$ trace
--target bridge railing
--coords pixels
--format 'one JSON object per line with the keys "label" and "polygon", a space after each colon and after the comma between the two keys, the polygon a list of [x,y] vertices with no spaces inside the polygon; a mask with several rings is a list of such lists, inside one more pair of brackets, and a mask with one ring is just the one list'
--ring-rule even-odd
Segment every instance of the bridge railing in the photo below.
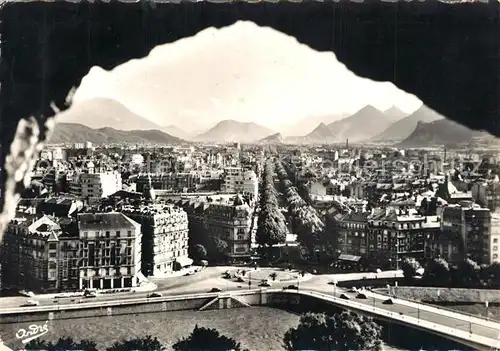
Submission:
{"label": "bridge railing", "polygon": [[391,319],[418,326],[430,330],[434,330],[439,333],[447,335],[451,339],[460,342],[468,341],[469,346],[474,346],[481,345],[496,349],[500,348],[500,340],[497,340],[475,334],[472,330],[468,332],[458,329],[427,321],[422,319],[411,316],[401,314],[397,312],[388,311],[380,308],[356,302],[350,300],[348,301],[322,293],[310,291],[301,291],[302,294],[313,296],[319,296],[324,299],[333,301],[348,308],[355,308],[362,311],[371,312],[378,315],[387,317]]}
{"label": "bridge railing", "polygon": [[[464,311],[459,311],[439,305],[435,305],[430,303],[423,302],[419,300],[413,299],[406,297],[400,297],[397,293],[397,289],[395,294],[388,293],[386,288],[378,289],[374,290],[376,293],[390,297],[394,297],[400,300],[409,301],[407,302],[416,303],[436,309],[451,312],[457,314],[465,315],[472,318],[498,323],[500,322],[500,317],[494,317],[492,318],[481,315],[477,315]],[[499,293],[500,295],[500,290]]]}

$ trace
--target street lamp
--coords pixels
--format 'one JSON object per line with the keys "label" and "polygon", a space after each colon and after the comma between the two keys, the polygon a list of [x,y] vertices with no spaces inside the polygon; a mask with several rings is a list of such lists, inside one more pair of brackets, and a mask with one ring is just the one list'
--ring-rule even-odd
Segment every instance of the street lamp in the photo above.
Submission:
{"label": "street lamp", "polygon": [[488,300],[485,301],[486,313],[486,320],[488,320],[489,314],[489,304]]}
{"label": "street lamp", "polygon": [[251,280],[251,271],[249,271],[249,281],[248,282],[249,290],[251,290],[251,283],[252,285]]}
{"label": "street lamp", "polygon": [[336,297],[336,291],[337,281],[333,281],[334,288],[334,292],[333,293],[334,297]]}

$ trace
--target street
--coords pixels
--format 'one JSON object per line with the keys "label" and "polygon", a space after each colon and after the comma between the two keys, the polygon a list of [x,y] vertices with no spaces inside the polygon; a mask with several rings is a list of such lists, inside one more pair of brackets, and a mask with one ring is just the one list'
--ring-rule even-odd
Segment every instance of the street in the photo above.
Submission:
{"label": "street", "polygon": [[[369,273],[353,273],[349,274],[313,275],[303,282],[289,281],[274,281],[270,280],[271,288],[278,289],[291,285],[297,286],[301,289],[326,294],[331,296],[335,293],[336,298],[343,293],[347,295],[355,302],[416,318],[490,338],[497,339],[500,331],[497,323],[490,326],[479,324],[464,315],[460,320],[455,317],[442,314],[438,309],[430,311],[402,304],[396,298],[393,305],[383,304],[389,298],[383,295],[366,292],[367,299],[356,298],[356,293],[348,292],[349,289],[343,288],[329,284],[333,281],[361,280],[363,276],[371,275]],[[249,289],[248,281],[238,282],[234,279],[223,279],[222,274],[227,270],[234,272],[238,269],[234,267],[210,267],[193,275],[168,278],[150,278],[158,287],[155,291],[165,296],[201,293],[208,292],[213,288],[217,288],[223,291],[233,291]],[[101,301],[134,299],[146,297],[150,292],[137,292],[135,293],[103,294],[96,297],[83,299],[83,303]],[[44,298],[35,298],[44,306],[75,303],[82,298],[67,298],[52,299]],[[0,299],[0,308],[16,308],[25,301],[27,297],[9,297]],[[392,277],[401,272],[390,271],[377,274],[379,278]],[[252,281],[251,289],[258,288],[258,282]]]}

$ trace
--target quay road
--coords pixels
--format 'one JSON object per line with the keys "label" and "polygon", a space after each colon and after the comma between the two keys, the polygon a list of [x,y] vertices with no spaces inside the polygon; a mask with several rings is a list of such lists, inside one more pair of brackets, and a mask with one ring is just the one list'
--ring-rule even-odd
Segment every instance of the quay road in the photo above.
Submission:
{"label": "quay road", "polygon": [[[303,281],[272,282],[272,289],[279,289],[292,284],[296,286],[305,293],[315,293],[329,297],[339,297],[342,293],[349,296],[351,300],[344,300],[347,304],[362,305],[368,310],[381,310],[394,313],[399,316],[410,317],[422,323],[429,322],[436,325],[436,328],[450,328],[471,336],[476,336],[490,339],[496,344],[491,347],[499,348],[500,344],[500,323],[495,322],[454,312],[436,307],[403,300],[393,297],[393,304],[383,304],[389,297],[371,292],[366,292],[367,299],[357,299],[355,293],[351,293],[344,289],[330,284],[333,280],[338,281],[359,280],[362,276],[373,275],[369,273],[356,273],[354,274],[326,275],[314,275]],[[233,267],[215,267],[204,270],[193,275],[167,279],[151,279],[158,287],[155,291],[167,296],[206,293],[213,288],[218,288],[225,292],[237,291],[241,292],[250,288],[247,282],[238,282],[222,278],[221,274],[228,269],[232,271],[237,270]],[[146,297],[148,293],[143,292],[100,295],[94,298],[84,299],[82,305],[89,303],[121,301]],[[27,298],[0,298],[0,310],[5,313],[16,310],[20,310],[19,305]],[[36,298],[44,307],[72,304],[71,298],[57,299],[57,304],[54,299]],[[378,274],[378,278],[391,277],[402,273],[392,271]],[[252,282],[251,289],[257,288],[258,282]],[[9,303],[6,299],[12,299]],[[73,298],[74,301],[80,298]]]}

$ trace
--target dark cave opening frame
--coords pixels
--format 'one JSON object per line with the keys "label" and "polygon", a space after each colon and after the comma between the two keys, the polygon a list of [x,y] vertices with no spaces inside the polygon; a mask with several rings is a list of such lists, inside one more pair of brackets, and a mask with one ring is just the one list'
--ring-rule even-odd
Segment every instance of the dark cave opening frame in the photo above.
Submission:
{"label": "dark cave opening frame", "polygon": [[[2,212],[0,216],[0,241],[6,225],[13,216],[20,193],[29,182],[30,172],[48,134],[53,130],[56,105],[63,110],[67,108],[62,91],[44,91],[44,84],[36,89],[17,86],[15,80],[23,74],[29,74],[32,65],[42,73],[42,83],[54,83],[53,66],[64,71],[64,63],[59,68],[57,61],[67,47],[59,42],[48,49],[44,42],[44,33],[60,37],[65,35],[62,24],[66,7],[69,20],[76,18],[80,24],[80,32],[73,29],[73,33],[81,34],[82,24],[81,14],[96,18],[101,16],[114,22],[100,32],[89,24],[83,29],[109,40],[109,29],[126,25],[136,33],[149,29],[150,37],[142,39],[142,44],[149,44],[148,52],[161,37],[186,37],[193,28],[195,33],[208,26],[221,27],[239,19],[249,20],[264,26],[269,26],[296,37],[300,41],[319,51],[333,51],[341,63],[358,76],[378,81],[391,81],[400,89],[418,96],[425,104],[439,112],[476,129],[487,129],[495,135],[500,135],[500,124],[496,123],[500,109],[494,92],[498,92],[498,80],[492,72],[500,72],[500,64],[494,61],[500,49],[499,12],[498,2],[451,5],[439,3],[344,3],[222,4],[196,3],[176,5],[160,3],[129,3],[121,3],[4,3],[1,8],[2,60],[2,83],[0,107],[4,116],[18,116],[2,120],[2,189]],[[172,14],[176,11],[185,15],[176,20],[180,33],[158,34],[153,29],[161,29],[159,23],[170,10],[169,20],[176,22]],[[138,56],[141,39],[136,38],[133,50],[113,54],[114,66]],[[187,11],[206,14],[205,18],[187,27]],[[34,61],[42,55],[40,62],[31,61],[15,50],[33,50]],[[120,25],[113,16],[121,10],[131,16]],[[75,79],[64,77],[61,88],[66,90],[75,85]],[[43,96],[38,106],[29,100],[38,93]],[[419,27],[415,21],[416,16],[428,21]],[[103,58],[101,53],[100,60],[109,66],[110,58]],[[472,28],[465,37],[461,31]],[[422,51],[415,50],[418,46],[428,48]],[[50,22],[51,17],[58,18],[59,22]],[[439,38],[430,41],[430,34]],[[115,44],[128,43],[122,39]],[[80,66],[89,66],[88,60]],[[404,65],[414,68],[405,70]],[[40,80],[35,73],[34,81]],[[353,49],[351,42],[359,47]]]}

